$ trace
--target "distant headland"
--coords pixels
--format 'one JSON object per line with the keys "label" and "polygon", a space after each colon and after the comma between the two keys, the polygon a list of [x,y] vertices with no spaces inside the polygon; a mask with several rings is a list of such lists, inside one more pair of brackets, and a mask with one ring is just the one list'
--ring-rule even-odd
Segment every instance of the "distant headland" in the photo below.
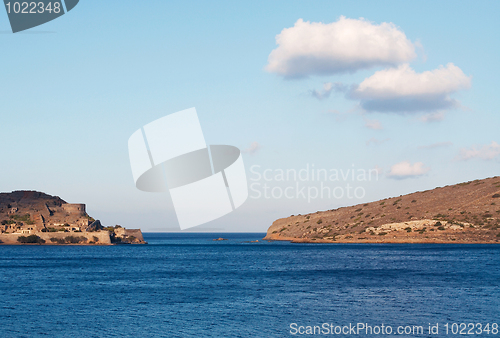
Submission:
{"label": "distant headland", "polygon": [[500,243],[500,176],[487,179],[472,181],[363,204],[302,215],[295,215],[277,220],[270,226],[264,239],[312,243]]}
{"label": "distant headland", "polygon": [[0,193],[0,244],[40,244],[63,245],[77,244],[84,245],[142,244],[146,244],[140,229],[126,229],[118,225],[106,227],[86,213],[86,204],[69,204],[57,196],[53,196],[37,191],[14,191],[10,193]]}

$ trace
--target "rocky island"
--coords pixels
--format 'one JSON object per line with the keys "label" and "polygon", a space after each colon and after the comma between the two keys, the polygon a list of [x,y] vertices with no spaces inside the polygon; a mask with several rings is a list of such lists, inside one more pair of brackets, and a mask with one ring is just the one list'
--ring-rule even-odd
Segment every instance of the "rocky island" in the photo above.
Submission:
{"label": "rocky island", "polygon": [[0,193],[0,244],[52,244],[56,245],[69,244],[92,245],[135,244],[145,244],[142,233],[140,229],[126,229],[118,225],[105,227],[100,222],[87,214],[85,204],[75,204],[67,203],[59,197],[35,191],[15,191],[10,193]]}
{"label": "rocky island", "polygon": [[500,243],[500,176],[433,189],[378,201],[303,215],[295,215],[275,221],[267,231],[266,240],[282,240],[295,242],[320,243]]}

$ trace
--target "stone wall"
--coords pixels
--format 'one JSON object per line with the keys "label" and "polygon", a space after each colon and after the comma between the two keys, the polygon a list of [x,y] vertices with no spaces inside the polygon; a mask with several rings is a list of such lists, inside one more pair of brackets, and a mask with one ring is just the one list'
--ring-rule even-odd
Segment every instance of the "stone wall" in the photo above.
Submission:
{"label": "stone wall", "polygon": [[1,244],[19,244],[17,240],[19,236],[28,236],[34,234],[45,240],[47,242],[44,244],[56,244],[51,241],[50,238],[54,238],[63,239],[69,236],[79,237],[82,236],[87,238],[87,243],[94,240],[94,236],[98,238],[98,242],[95,244],[111,245],[110,235],[108,231],[99,231],[95,232],[39,232],[28,234],[0,234],[0,238]]}
{"label": "stone wall", "polygon": [[86,205],[84,204],[73,204],[65,203],[67,204],[62,204],[62,208],[67,212],[72,215],[77,215],[84,216],[86,213]]}

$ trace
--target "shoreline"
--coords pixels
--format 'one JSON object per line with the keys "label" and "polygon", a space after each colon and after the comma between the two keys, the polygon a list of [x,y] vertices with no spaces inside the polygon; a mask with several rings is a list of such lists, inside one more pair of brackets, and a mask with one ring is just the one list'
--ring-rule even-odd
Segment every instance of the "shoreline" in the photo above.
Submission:
{"label": "shoreline", "polygon": [[500,240],[488,241],[473,241],[475,242],[460,240],[441,240],[443,241],[437,240],[425,241],[419,240],[409,241],[403,241],[385,240],[387,241],[373,240],[362,241],[356,240],[352,241],[340,240],[334,241],[330,240],[318,239],[314,240],[310,239],[292,238],[287,238],[283,237],[277,238],[270,238],[266,236],[261,240],[270,241],[283,241],[292,243],[297,244],[492,244],[496,245],[500,244]]}

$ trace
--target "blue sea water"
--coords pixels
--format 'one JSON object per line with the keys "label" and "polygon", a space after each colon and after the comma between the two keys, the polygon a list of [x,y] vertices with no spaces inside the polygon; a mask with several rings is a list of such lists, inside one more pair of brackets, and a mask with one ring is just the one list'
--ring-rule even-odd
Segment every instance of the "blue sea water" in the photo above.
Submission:
{"label": "blue sea water", "polygon": [[[424,334],[408,334],[403,337],[443,337],[460,336],[444,332],[444,323],[463,323],[500,323],[500,245],[422,245],[293,244],[286,242],[248,242],[261,239],[265,234],[154,234],[144,234],[149,245],[92,246],[0,246],[0,337],[291,337],[293,322],[297,327],[319,326],[324,323],[345,326],[363,323],[371,326],[390,325],[394,331],[399,326],[424,326]],[[428,335],[428,324],[439,324],[439,335]],[[362,330],[358,337],[388,336],[371,334]],[[500,337],[490,331],[489,335],[483,332],[482,336]],[[212,241],[223,236],[228,241]]]}

